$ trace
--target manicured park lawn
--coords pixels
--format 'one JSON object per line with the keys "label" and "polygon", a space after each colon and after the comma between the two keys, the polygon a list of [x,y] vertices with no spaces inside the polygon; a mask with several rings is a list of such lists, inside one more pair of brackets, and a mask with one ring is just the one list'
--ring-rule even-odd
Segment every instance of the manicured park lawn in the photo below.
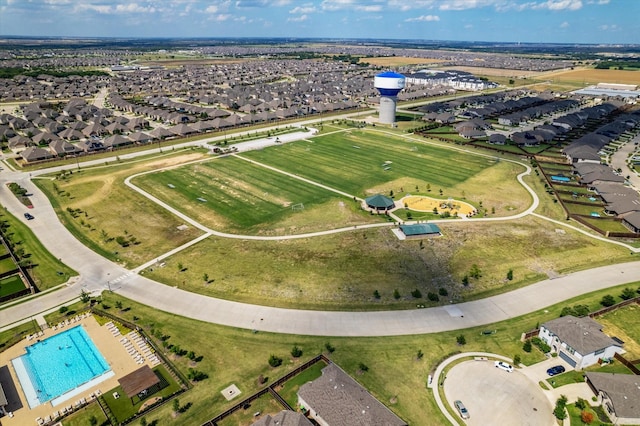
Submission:
{"label": "manicured park lawn", "polygon": [[0,279],[0,296],[7,296],[18,292],[25,289],[25,285],[19,275],[13,275],[5,278]]}
{"label": "manicured park lawn", "polygon": [[13,260],[9,257],[0,260],[0,274],[3,274],[14,270],[18,268],[17,267]]}
{"label": "manicured park lawn", "polygon": [[64,418],[62,421],[62,426],[86,426],[91,424],[89,420],[93,417],[95,417],[97,421],[96,425],[101,426],[99,425],[108,424],[107,419],[97,402],[88,405],[79,410],[72,415]]}

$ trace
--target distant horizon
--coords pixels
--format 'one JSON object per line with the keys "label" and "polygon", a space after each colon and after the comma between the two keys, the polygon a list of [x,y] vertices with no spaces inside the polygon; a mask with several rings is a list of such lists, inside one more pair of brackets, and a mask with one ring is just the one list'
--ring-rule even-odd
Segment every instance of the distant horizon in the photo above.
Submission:
{"label": "distant horizon", "polygon": [[57,40],[170,40],[269,40],[310,41],[325,41],[329,42],[344,41],[356,41],[424,43],[429,44],[433,43],[462,44],[480,44],[497,45],[501,44],[514,45],[561,45],[596,46],[636,46],[640,47],[640,42],[630,43],[609,43],[565,42],[525,42],[515,41],[461,40],[427,39],[387,38],[357,37],[310,37],[288,36],[275,37],[263,36],[65,36],[0,34],[0,40],[7,39],[44,40],[48,39]]}
{"label": "distant horizon", "polygon": [[122,38],[276,38],[421,40],[493,43],[618,45],[637,45],[640,32],[640,1],[630,0],[125,0],[0,0],[0,27],[5,37]]}

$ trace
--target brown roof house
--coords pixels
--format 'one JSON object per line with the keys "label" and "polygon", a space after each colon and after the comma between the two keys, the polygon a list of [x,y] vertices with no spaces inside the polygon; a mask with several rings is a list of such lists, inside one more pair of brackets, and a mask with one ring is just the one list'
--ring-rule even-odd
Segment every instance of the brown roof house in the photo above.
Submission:
{"label": "brown roof house", "polygon": [[406,423],[375,398],[364,388],[335,364],[330,364],[322,370],[322,376],[301,386],[298,392],[298,402],[301,407],[309,412],[309,416],[322,426],[406,426]]}
{"label": "brown roof house", "polygon": [[631,424],[636,425],[640,424],[640,377],[636,375],[586,372],[586,381],[598,398],[599,402],[603,405],[614,424]]}
{"label": "brown roof house", "polygon": [[540,326],[539,337],[551,347],[553,352],[558,353],[559,357],[577,370],[580,370],[597,363],[599,359],[608,359],[613,357],[615,353],[622,353],[623,342],[608,336],[602,332],[602,326],[596,321],[589,317],[580,318],[569,315],[546,322]]}

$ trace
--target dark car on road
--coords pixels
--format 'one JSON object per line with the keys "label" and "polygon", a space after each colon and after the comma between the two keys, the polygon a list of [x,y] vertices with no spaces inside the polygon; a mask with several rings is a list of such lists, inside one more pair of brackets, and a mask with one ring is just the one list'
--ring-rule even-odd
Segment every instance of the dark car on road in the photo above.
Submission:
{"label": "dark car on road", "polygon": [[24,217],[28,220],[30,220],[34,219],[34,216],[29,213],[24,213]]}
{"label": "dark car on road", "polygon": [[565,372],[565,368],[563,366],[559,365],[552,367],[547,370],[547,374],[550,376],[554,376]]}

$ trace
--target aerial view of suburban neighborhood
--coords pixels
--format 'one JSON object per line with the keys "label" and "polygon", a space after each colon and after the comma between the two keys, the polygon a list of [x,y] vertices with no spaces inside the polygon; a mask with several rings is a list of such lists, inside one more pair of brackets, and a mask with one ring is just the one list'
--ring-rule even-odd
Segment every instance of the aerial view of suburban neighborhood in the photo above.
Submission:
{"label": "aerial view of suburban neighborhood", "polygon": [[239,426],[640,425],[640,9],[637,0],[0,0],[0,426],[74,426],[159,425]]}

